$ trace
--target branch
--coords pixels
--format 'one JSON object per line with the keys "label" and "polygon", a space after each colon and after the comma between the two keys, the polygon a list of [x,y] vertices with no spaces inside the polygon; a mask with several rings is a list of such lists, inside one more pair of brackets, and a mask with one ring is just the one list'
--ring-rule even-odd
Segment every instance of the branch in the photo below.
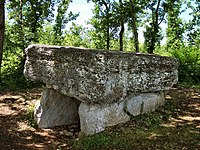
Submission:
{"label": "branch", "polygon": [[155,13],[156,15],[156,25],[158,25],[158,12],[161,0],[159,0],[158,3]]}
{"label": "branch", "polygon": [[158,26],[161,24],[164,19],[165,14],[164,12],[164,15],[163,15],[161,20],[158,24]]}

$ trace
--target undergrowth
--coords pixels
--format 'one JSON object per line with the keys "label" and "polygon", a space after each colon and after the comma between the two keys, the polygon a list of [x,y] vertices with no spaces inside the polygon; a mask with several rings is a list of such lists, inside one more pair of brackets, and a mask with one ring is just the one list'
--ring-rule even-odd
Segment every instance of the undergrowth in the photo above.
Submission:
{"label": "undergrowth", "polygon": [[28,107],[23,117],[23,118],[29,126],[34,128],[37,129],[38,127],[38,125],[34,119],[34,113],[35,105],[32,105]]}

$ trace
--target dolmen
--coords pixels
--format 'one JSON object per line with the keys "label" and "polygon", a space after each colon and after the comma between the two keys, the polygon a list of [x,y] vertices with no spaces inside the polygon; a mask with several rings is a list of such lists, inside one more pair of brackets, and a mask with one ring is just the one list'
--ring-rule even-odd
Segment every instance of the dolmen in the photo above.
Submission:
{"label": "dolmen", "polygon": [[31,45],[25,50],[26,54],[26,58],[24,74],[28,79],[39,81],[45,84],[40,102],[36,105],[34,117],[40,128],[48,128],[56,126],[75,124],[80,122],[81,132],[86,135],[91,135],[103,131],[105,127],[127,122],[133,116],[154,111],[159,106],[163,105],[165,101],[165,92],[178,82],[178,61],[174,58],[155,55],[127,52],[88,49],[71,47],[40,45]]}

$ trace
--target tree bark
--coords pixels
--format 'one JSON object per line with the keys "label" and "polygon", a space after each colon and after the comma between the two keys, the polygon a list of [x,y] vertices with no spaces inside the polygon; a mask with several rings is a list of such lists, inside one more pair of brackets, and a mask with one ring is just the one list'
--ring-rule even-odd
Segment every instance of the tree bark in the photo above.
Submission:
{"label": "tree bark", "polygon": [[106,31],[106,47],[108,51],[110,48],[110,28],[109,24],[110,26],[109,14],[110,8],[109,4],[105,3],[107,2],[103,0],[102,1],[106,9],[106,20],[107,24]]}
{"label": "tree bark", "polygon": [[0,83],[1,81],[1,70],[2,62],[3,54],[3,50],[4,36],[5,22],[5,12],[4,8],[5,10],[4,6],[5,0],[0,0]]}
{"label": "tree bark", "polygon": [[24,27],[23,22],[24,24],[23,19],[23,0],[20,0],[19,13],[19,19],[20,31],[19,32],[20,36],[21,40],[20,38],[21,41],[20,44],[21,42],[20,47],[24,50],[26,46],[24,38],[21,37],[24,37],[24,30],[23,32],[24,28],[23,25]]}
{"label": "tree bark", "polygon": [[[123,41],[124,29],[125,31],[124,26],[123,13],[122,11],[121,16],[122,14],[121,18],[120,22],[121,20],[121,29],[119,34],[120,40],[119,38],[120,42],[120,51],[123,51]],[[119,0],[120,5],[121,9],[123,7],[122,0]]]}
{"label": "tree bark", "polygon": [[134,0],[130,0],[131,5],[132,19],[132,24],[133,30],[134,40],[136,52],[139,52],[139,46],[138,35],[136,21],[136,14],[135,5],[135,1]]}
{"label": "tree bark", "polygon": [[120,51],[123,51],[123,44],[124,46],[123,41],[124,29],[125,31],[124,26],[124,22],[122,20],[121,25],[121,29],[119,34],[120,36]]}
{"label": "tree bark", "polygon": [[106,47],[108,51],[110,48],[110,33],[109,29],[110,31],[109,25],[106,30]]}
{"label": "tree bark", "polygon": [[[154,13],[152,10],[152,17],[153,27],[153,32],[152,36],[151,40],[152,38],[151,42],[150,47],[148,52],[151,54],[152,54],[155,48],[155,43],[156,45],[159,30],[158,27],[159,29],[158,17],[159,17],[158,13],[161,1],[162,0],[159,0],[157,6],[156,11],[155,9],[155,15],[153,13]],[[155,18],[153,17],[155,16]]]}

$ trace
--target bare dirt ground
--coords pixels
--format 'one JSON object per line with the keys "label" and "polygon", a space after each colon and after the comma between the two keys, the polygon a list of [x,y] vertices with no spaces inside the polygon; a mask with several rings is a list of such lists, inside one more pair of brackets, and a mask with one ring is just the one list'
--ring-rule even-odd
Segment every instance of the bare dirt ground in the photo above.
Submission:
{"label": "bare dirt ground", "polygon": [[[30,126],[30,119],[27,110],[33,107],[34,103],[40,98],[41,94],[41,89],[35,89],[25,92],[8,92],[0,93],[0,150],[34,150],[32,149],[41,150],[73,149],[72,145],[73,145],[74,140],[78,140],[79,126],[80,125],[76,125],[57,127],[50,129],[36,129]],[[178,126],[182,124],[193,124],[198,129],[200,129],[200,90],[181,88],[173,88],[169,93],[166,98],[169,100],[173,100],[173,97],[177,97],[179,95],[184,95],[177,98],[181,99],[180,101],[180,106],[177,110],[177,112],[182,112],[176,117],[172,117],[169,123],[165,126]]]}
{"label": "bare dirt ground", "polygon": [[67,149],[71,149],[69,144],[72,139],[76,139],[79,131],[79,127],[80,126],[76,125],[57,127],[50,129],[36,129],[30,126],[31,116],[26,111],[33,108],[35,102],[40,98],[41,94],[41,90],[37,90],[33,90],[22,93],[8,92],[4,93],[0,93],[0,150],[30,150],[34,149],[43,150],[52,150],[57,149],[61,146],[67,147]]}

